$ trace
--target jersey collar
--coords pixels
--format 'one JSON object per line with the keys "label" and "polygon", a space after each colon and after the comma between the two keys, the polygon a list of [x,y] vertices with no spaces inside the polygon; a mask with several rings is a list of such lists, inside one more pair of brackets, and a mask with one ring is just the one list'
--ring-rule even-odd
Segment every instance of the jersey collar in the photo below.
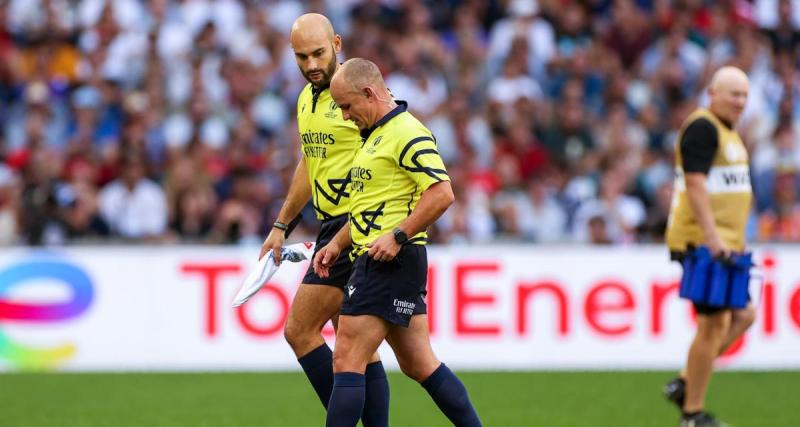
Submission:
{"label": "jersey collar", "polygon": [[329,88],[329,84],[328,84],[318,87],[312,84],[311,83],[311,87],[312,95],[318,96],[325,90]]}
{"label": "jersey collar", "polygon": [[320,96],[322,92],[329,88],[329,84],[327,84],[323,86],[317,87],[312,84],[311,86],[312,98],[312,113],[314,113],[316,108],[316,105]]}
{"label": "jersey collar", "polygon": [[407,111],[408,105],[407,101],[396,100],[397,106],[385,115],[380,119],[371,127],[360,132],[362,138],[366,140],[377,128],[383,125],[393,118],[402,113]]}

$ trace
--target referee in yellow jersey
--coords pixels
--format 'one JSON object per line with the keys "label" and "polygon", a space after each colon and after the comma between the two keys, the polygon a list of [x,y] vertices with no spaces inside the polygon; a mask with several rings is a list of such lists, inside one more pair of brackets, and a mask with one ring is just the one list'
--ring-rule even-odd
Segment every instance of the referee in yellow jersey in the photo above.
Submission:
{"label": "referee in yellow jersey", "polygon": [[[310,199],[322,224],[316,243],[316,249],[323,247],[346,224],[350,197],[347,187],[350,181],[349,170],[354,156],[361,142],[358,128],[342,117],[342,113],[330,95],[329,84],[339,65],[336,55],[341,49],[341,37],[335,33],[328,19],[321,14],[306,14],[296,19],[291,30],[291,43],[300,71],[309,82],[299,95],[297,103],[297,118],[302,148],[302,156],[297,166],[285,201],[273,226],[261,249],[259,259],[272,249],[276,264],[280,264],[280,254],[288,224]],[[331,266],[327,277],[319,277],[310,266],[296,294],[285,327],[285,336],[323,405],[327,407],[333,385],[332,352],[320,334],[324,324],[331,319],[335,320],[343,299],[343,287],[350,276],[352,265],[347,250]],[[389,387],[384,370],[377,353],[373,353],[366,369],[367,399],[362,418],[365,427],[388,426],[389,398]]]}
{"label": "referee in yellow jersey", "polygon": [[[745,228],[751,208],[752,192],[750,182],[748,154],[735,126],[745,106],[748,94],[748,78],[744,72],[734,67],[723,67],[714,74],[709,89],[711,102],[708,109],[698,108],[686,119],[676,145],[676,179],[666,238],[668,246],[674,258],[682,260],[691,255],[694,249],[703,246],[716,258],[730,258],[731,253],[740,253],[746,249]],[[744,333],[754,321],[755,310],[751,302],[741,309],[695,302],[694,306],[697,313],[697,332],[689,350],[686,366],[679,376],[664,387],[665,396],[682,409],[681,427],[719,427],[727,425],[704,410],[704,400],[713,369],[713,361]],[[690,269],[685,269],[684,276],[692,274]]]}
{"label": "referee in yellow jersey", "polygon": [[481,426],[480,421],[461,382],[434,354],[430,345],[425,301],[427,278],[426,229],[455,201],[449,179],[431,132],[406,110],[405,102],[396,103],[389,92],[377,66],[370,61],[356,58],[344,63],[331,81],[331,93],[346,119],[352,120],[361,131],[362,141],[350,169],[350,190],[349,227],[343,228],[328,245],[317,252],[313,266],[322,278],[332,274],[334,262],[341,253],[352,247],[353,271],[348,282],[339,320],[334,358],[334,386],[328,408],[327,427],[356,426],[365,400],[365,371],[367,363],[385,338],[394,351],[402,371],[422,385],[445,415],[457,426]]}

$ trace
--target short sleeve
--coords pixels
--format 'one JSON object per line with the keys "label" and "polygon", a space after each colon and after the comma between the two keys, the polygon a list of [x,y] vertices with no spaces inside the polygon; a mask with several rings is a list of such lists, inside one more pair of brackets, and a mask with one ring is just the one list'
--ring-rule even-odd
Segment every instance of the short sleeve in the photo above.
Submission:
{"label": "short sleeve", "polygon": [[437,150],[435,139],[429,135],[424,135],[412,139],[403,145],[398,156],[398,164],[414,181],[418,185],[420,190],[423,191],[432,185],[436,183],[449,180],[443,161]]}
{"label": "short sleeve", "polygon": [[683,133],[680,143],[680,147],[682,160],[682,166],[685,172],[690,173],[694,172],[707,174],[711,167],[712,162],[718,146],[718,134],[716,129],[710,121],[704,118],[700,118],[689,124]]}

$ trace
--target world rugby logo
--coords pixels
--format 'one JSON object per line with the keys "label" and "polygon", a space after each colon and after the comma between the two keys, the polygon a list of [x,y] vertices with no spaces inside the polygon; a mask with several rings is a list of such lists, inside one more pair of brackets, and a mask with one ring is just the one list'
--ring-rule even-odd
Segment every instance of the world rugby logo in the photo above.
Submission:
{"label": "world rugby logo", "polygon": [[325,116],[329,118],[333,119],[337,118],[336,110],[338,109],[338,105],[334,102],[336,101],[331,101],[329,105],[329,111],[325,113]]}

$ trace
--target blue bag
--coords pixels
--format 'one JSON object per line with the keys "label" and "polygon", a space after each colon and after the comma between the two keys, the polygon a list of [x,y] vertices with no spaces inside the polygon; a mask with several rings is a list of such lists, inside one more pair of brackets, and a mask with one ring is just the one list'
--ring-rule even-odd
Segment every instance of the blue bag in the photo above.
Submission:
{"label": "blue bag", "polygon": [[679,294],[680,298],[688,299],[690,296],[691,283],[691,279],[693,275],[694,270],[695,258],[693,257],[691,252],[686,253],[681,262],[683,269],[683,276],[682,274],[679,290]]}
{"label": "blue bag", "polygon": [[684,275],[681,280],[679,293],[681,298],[688,299],[696,303],[716,307],[744,308],[749,300],[750,269],[753,265],[751,253],[733,254],[729,260],[714,259],[707,247],[702,246],[696,249],[690,249],[683,260]]}
{"label": "blue bag", "polygon": [[753,266],[752,257],[752,253],[747,252],[736,256],[730,269],[731,273],[730,286],[730,294],[727,300],[727,305],[733,308],[743,308],[747,305],[749,298],[750,270]]}
{"label": "blue bag", "polygon": [[714,261],[709,251],[706,247],[702,246],[692,252],[691,256],[694,258],[694,265],[692,273],[689,279],[690,285],[688,299],[697,302],[702,302],[706,301],[710,293],[709,284],[712,272],[712,268]]}
{"label": "blue bag", "polygon": [[727,262],[720,260],[715,260],[712,264],[712,271],[710,283],[710,288],[708,297],[705,303],[710,306],[721,307],[728,305],[727,303],[730,288],[731,268]]}

